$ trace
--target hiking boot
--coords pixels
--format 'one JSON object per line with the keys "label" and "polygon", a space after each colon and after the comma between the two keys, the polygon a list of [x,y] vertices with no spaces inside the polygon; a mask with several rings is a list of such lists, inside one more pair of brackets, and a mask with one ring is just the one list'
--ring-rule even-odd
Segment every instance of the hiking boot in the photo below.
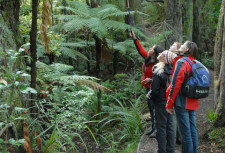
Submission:
{"label": "hiking boot", "polygon": [[155,129],[152,133],[151,135],[150,133],[150,138],[156,138],[157,129],[156,131]]}
{"label": "hiking boot", "polygon": [[152,129],[152,126],[146,133],[146,135],[151,135],[155,130],[156,129]]}

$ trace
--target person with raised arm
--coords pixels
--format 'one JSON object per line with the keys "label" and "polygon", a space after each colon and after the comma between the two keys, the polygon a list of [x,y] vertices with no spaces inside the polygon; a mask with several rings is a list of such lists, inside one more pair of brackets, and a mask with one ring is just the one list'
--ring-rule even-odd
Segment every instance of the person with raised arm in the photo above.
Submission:
{"label": "person with raised arm", "polygon": [[[142,66],[142,86],[146,88],[146,92],[147,94],[150,89],[151,81],[153,74],[152,69],[155,64],[158,63],[158,59],[157,58],[160,52],[161,53],[163,51],[161,47],[157,45],[154,45],[147,51],[143,48],[139,41],[136,37],[133,31],[132,30],[131,37],[133,38],[135,46],[136,46],[137,50],[142,57],[144,58],[144,62]],[[151,117],[151,127],[147,132],[147,133],[145,134],[150,135],[150,137],[155,137],[156,135],[155,127],[154,102],[147,99],[147,102]]]}

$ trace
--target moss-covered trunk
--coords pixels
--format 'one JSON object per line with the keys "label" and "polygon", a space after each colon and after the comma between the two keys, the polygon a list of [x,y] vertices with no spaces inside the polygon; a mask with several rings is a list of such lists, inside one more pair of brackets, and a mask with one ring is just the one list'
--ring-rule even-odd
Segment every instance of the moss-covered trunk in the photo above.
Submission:
{"label": "moss-covered trunk", "polygon": [[221,60],[222,52],[223,43],[223,39],[224,17],[224,9],[225,8],[221,7],[220,14],[218,22],[217,30],[215,39],[214,54],[214,86],[214,107],[216,108],[218,103],[218,99],[220,90],[219,91],[220,83],[219,77],[220,75]]}
{"label": "moss-covered trunk", "polygon": [[22,41],[22,40],[19,33],[19,16],[20,4],[20,0],[15,0],[11,1],[7,0],[1,0],[0,3],[0,12],[4,20],[8,25],[13,33],[13,36],[16,46],[17,51],[21,45]]}
{"label": "moss-covered trunk", "polygon": [[[216,127],[221,126],[225,126],[225,93],[224,95],[225,91],[225,29],[224,24],[225,26],[225,19],[224,21],[225,15],[225,0],[223,0],[221,6],[219,22],[217,32],[216,42],[214,55],[216,55],[217,59],[215,59],[215,61],[220,60],[220,65],[218,65],[218,62],[215,62],[215,66],[217,66],[219,67],[219,71],[218,72],[218,68],[215,73],[216,77],[215,79],[218,79],[216,85],[215,89],[216,89],[215,93],[216,93],[214,101],[215,101],[215,105],[216,109],[215,110],[218,115],[219,115],[217,120],[215,123],[215,125]],[[219,53],[219,51],[222,56],[219,56],[215,54]],[[219,50],[220,48],[221,50]],[[220,51],[222,50],[222,52]]]}
{"label": "moss-covered trunk", "polygon": [[188,40],[192,41],[192,37],[193,25],[193,0],[183,0],[183,31],[184,39],[187,40]]}

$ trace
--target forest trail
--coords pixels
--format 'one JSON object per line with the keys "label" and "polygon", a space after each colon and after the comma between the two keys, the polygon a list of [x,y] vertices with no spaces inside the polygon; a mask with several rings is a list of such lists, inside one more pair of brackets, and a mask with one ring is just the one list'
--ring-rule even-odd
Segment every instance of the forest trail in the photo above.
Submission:
{"label": "forest trail", "polygon": [[[210,79],[210,93],[208,97],[203,99],[200,99],[199,102],[199,108],[197,111],[197,118],[196,116],[197,125],[199,140],[198,153],[201,153],[212,152],[214,153],[218,151],[216,151],[211,149],[211,144],[205,139],[204,135],[208,129],[209,128],[209,124],[206,122],[208,110],[212,110],[213,108],[214,89],[213,83],[214,81],[214,71],[210,70],[209,69]],[[156,153],[158,148],[157,146],[157,142],[155,138],[150,138],[145,134],[143,134],[143,135],[138,146],[137,153]],[[181,151],[181,145],[176,144],[176,148],[175,153],[180,153]]]}

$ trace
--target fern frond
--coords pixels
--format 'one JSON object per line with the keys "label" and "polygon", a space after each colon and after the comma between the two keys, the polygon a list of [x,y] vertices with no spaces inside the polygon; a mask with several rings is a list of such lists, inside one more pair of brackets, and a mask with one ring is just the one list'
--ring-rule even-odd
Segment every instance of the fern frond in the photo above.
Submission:
{"label": "fern frond", "polygon": [[67,1],[68,4],[72,7],[78,10],[80,10],[89,14],[90,14],[89,9],[90,11],[90,8],[86,3],[78,1]]}
{"label": "fern frond", "polygon": [[60,47],[59,49],[62,53],[63,54],[74,59],[76,59],[76,56],[78,56],[86,60],[88,60],[86,56],[79,52],[73,49],[72,49],[65,47]]}
{"label": "fern frond", "polygon": [[[128,14],[127,10],[126,12],[123,12],[116,7],[117,6],[110,4],[106,4],[108,5],[104,5],[98,13],[98,16],[102,19],[103,19],[114,16],[123,16],[128,15]],[[129,12],[132,14],[130,15],[134,14],[134,11]]]}
{"label": "fern frond", "polygon": [[37,58],[43,57],[45,53],[45,47],[42,45],[37,44]]}
{"label": "fern frond", "polygon": [[74,82],[75,83],[82,85],[86,85],[93,88],[95,90],[100,91],[98,90],[104,91],[108,91],[112,92],[111,90],[106,87],[103,86],[91,80],[88,80],[86,79],[90,77],[86,76],[82,76],[75,75],[71,76],[66,76],[60,77],[60,81],[63,82],[65,81],[63,80],[70,80]]}
{"label": "fern frond", "polygon": [[120,51],[120,53],[125,54],[126,52],[127,51],[131,50],[132,51],[136,50],[135,49],[134,45],[132,44],[132,40],[127,40],[125,41],[116,43],[114,47],[116,49]]}
{"label": "fern frond", "polygon": [[89,20],[89,24],[87,25],[87,29],[88,28],[100,38],[103,38],[106,34],[107,36],[107,30],[103,22],[98,18],[92,18],[90,19]]}
{"label": "fern frond", "polygon": [[58,63],[54,63],[50,65],[51,68],[57,71],[64,73],[66,73],[74,70],[74,67],[69,65]]}
{"label": "fern frond", "polygon": [[[81,48],[86,47],[86,44],[85,44],[81,42],[76,42],[78,43],[72,42],[67,42],[65,43],[61,43],[61,46],[66,47],[76,47]],[[86,43],[86,42],[85,41],[85,43]]]}
{"label": "fern frond", "polygon": [[65,23],[59,23],[50,27],[50,30],[58,31],[62,29],[63,29]]}
{"label": "fern frond", "polygon": [[61,14],[59,15],[54,15],[54,19],[55,18],[60,20],[69,21],[77,17],[77,15],[67,15]]}
{"label": "fern frond", "polygon": [[63,27],[65,31],[73,31],[78,30],[86,26],[87,26],[87,24],[88,20],[86,19],[76,18],[66,23],[65,24]]}
{"label": "fern frond", "polygon": [[70,11],[74,14],[81,17],[90,17],[89,10],[84,10],[70,7],[69,7],[60,6],[56,8],[59,9],[63,9],[61,10],[67,9],[65,10]]}

